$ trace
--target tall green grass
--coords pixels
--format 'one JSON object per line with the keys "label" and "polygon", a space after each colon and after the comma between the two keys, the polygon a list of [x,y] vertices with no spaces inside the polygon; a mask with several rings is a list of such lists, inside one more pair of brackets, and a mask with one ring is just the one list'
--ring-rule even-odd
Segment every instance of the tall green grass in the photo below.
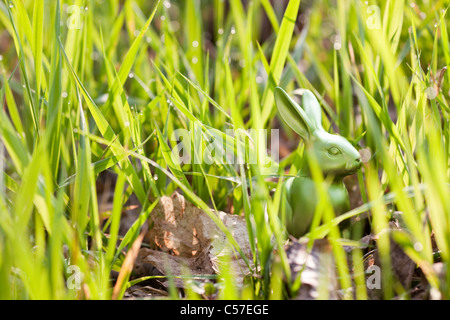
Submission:
{"label": "tall green grass", "polygon": [[[289,298],[303,285],[292,277],[284,250],[285,236],[277,220],[283,171],[295,175],[302,164],[303,143],[289,149],[290,154],[280,161],[280,183],[270,182],[264,175],[265,152],[257,152],[258,163],[247,165],[221,164],[218,158],[209,163],[177,164],[170,155],[179,142],[172,139],[175,129],[190,129],[193,153],[202,153],[209,146],[195,144],[199,136],[228,142],[235,157],[246,137],[226,135],[226,129],[280,129],[293,141],[298,141],[277,116],[272,89],[280,84],[291,93],[299,87],[312,90],[321,102],[326,129],[340,134],[371,154],[357,178],[364,205],[336,218],[323,190],[320,170],[313,173],[321,199],[312,231],[307,236],[310,241],[327,236],[331,243],[344,298],[367,299],[361,249],[354,249],[349,260],[343,248],[343,238],[360,239],[364,231],[357,227],[342,231],[337,224],[370,211],[370,231],[379,234],[377,245],[382,263],[383,298],[410,297],[389,270],[391,237],[419,267],[432,287],[449,299],[450,272],[439,278],[432,267],[437,252],[449,271],[450,248],[449,157],[449,75],[442,69],[450,64],[450,45],[448,35],[448,1],[418,1],[413,5],[405,1],[290,1],[284,5],[264,0],[243,1],[197,0],[180,1],[108,0],[45,1],[7,0],[0,1],[0,72],[0,299],[102,299],[121,298],[129,283],[133,243],[139,245],[141,229],[160,197],[180,189],[187,199],[209,214],[225,233],[236,254],[243,256],[252,275],[243,291],[236,290],[226,262],[222,272],[223,286],[219,298]],[[234,213],[245,215],[254,260],[250,262],[230,233],[211,209],[229,210],[231,203]],[[118,174],[111,214],[99,211],[96,183],[105,170]],[[141,204],[141,214],[124,238],[117,235],[122,208],[133,193]],[[391,210],[402,211],[404,229],[386,232]],[[115,288],[110,280],[111,269],[122,272]],[[79,287],[72,285],[74,277],[83,274]],[[276,251],[281,264],[274,264]],[[108,231],[101,226],[106,221]]]}

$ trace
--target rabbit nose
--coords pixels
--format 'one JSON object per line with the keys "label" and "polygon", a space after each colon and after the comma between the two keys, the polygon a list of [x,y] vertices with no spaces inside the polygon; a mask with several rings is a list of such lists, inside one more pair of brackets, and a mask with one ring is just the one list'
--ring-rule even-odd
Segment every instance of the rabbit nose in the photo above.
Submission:
{"label": "rabbit nose", "polygon": [[360,169],[362,165],[361,157],[360,157],[356,159],[355,162],[355,167],[358,169]]}
{"label": "rabbit nose", "polygon": [[347,168],[347,170],[351,170],[351,171],[360,169],[362,165],[362,162],[360,157],[357,158],[353,160],[350,160],[348,161],[346,166]]}

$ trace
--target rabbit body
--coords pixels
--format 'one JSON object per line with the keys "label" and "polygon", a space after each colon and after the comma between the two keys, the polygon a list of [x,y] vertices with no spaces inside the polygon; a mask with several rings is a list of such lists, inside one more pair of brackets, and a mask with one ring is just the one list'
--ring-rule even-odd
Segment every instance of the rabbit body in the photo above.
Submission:
{"label": "rabbit body", "polygon": [[[331,177],[326,181],[332,181],[328,185],[328,195],[336,216],[350,210],[348,192],[342,180],[346,176],[355,173],[361,166],[361,158],[359,152],[344,137],[326,132],[322,126],[321,110],[320,105],[314,95],[308,90],[304,91],[302,99],[302,108],[282,89],[277,87],[274,92],[276,104],[282,119],[302,138],[306,145],[305,152],[312,155],[325,177]],[[300,172],[300,176],[287,179],[283,184],[281,219],[285,224],[288,233],[296,237],[300,237],[309,231],[317,205],[318,199],[315,183],[311,178],[308,161],[304,161],[304,166]]]}
{"label": "rabbit body", "polygon": [[[314,181],[309,177],[292,177],[286,180],[283,185],[283,200],[285,204],[284,218],[282,218],[286,227],[287,232],[293,236],[298,238],[308,232],[311,225],[317,204],[318,198]],[[350,210],[349,198],[347,189],[342,181],[335,181],[328,186],[328,195],[336,215],[344,213]]]}

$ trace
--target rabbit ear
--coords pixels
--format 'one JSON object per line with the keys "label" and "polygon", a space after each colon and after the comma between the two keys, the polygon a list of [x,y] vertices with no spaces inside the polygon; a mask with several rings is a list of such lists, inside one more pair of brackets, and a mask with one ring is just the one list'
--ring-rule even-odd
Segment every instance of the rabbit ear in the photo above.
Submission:
{"label": "rabbit ear", "polygon": [[280,87],[275,87],[274,93],[276,104],[282,119],[297,133],[298,133],[303,140],[309,141],[313,130],[312,123],[305,111]]}
{"label": "rabbit ear", "polygon": [[307,90],[305,90],[302,96],[302,104],[305,111],[312,123],[315,129],[322,129],[322,121],[321,108],[319,103],[314,95],[311,91]]}

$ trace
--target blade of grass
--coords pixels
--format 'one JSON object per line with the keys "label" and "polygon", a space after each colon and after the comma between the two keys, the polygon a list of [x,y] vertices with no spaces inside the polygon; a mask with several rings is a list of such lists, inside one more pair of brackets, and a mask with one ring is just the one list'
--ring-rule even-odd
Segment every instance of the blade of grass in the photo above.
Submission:
{"label": "blade of grass", "polygon": [[[280,27],[275,44],[274,51],[271,59],[270,66],[271,72],[276,83],[279,81],[287,58],[290,45],[300,4],[300,0],[293,0],[289,2],[283,17],[283,20]],[[263,96],[262,105],[262,123],[265,125],[269,119],[273,109],[274,96],[269,85],[266,85],[265,91]]]}
{"label": "blade of grass", "polygon": [[[107,140],[112,141],[111,149],[115,155],[120,157],[123,153],[123,149],[119,141],[115,140],[115,133],[102,113],[96,105],[79,79],[68,60],[61,43],[60,43],[62,51],[63,52],[72,75],[85,99],[91,113],[103,137]],[[142,205],[148,203],[147,197],[139,178],[137,174],[128,159],[121,162],[122,169],[126,172],[128,180]]]}

